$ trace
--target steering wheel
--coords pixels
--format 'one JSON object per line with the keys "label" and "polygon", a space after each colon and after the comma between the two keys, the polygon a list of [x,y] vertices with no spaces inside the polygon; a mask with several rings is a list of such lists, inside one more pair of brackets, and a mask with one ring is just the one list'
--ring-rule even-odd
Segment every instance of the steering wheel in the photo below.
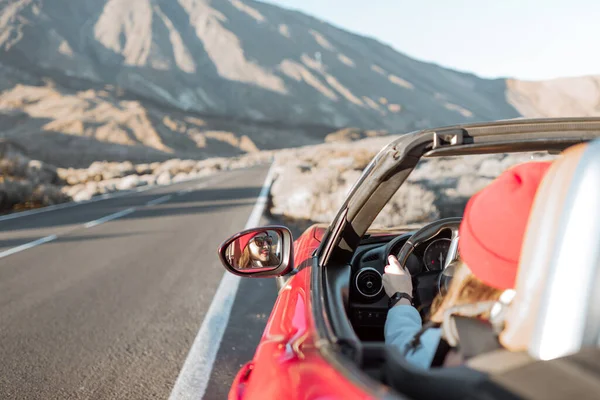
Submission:
{"label": "steering wheel", "polygon": [[[435,221],[425,226],[416,232],[408,239],[400,250],[397,256],[399,263],[404,269],[410,256],[417,247],[435,236],[445,229],[450,229],[452,233],[452,241],[448,256],[452,257],[451,260],[455,258],[457,253],[458,236],[458,230],[463,217],[454,217]],[[426,274],[422,277],[413,277],[413,298],[418,299],[421,305],[423,302],[423,293],[427,293],[434,281],[438,293],[444,294],[447,290],[452,275],[444,274],[445,268],[448,264],[447,262],[436,275]]]}

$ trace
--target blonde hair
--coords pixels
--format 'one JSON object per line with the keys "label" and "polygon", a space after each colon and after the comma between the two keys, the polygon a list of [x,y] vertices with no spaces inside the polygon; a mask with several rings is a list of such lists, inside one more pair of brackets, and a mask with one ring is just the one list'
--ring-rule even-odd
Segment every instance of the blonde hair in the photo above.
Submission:
{"label": "blonde hair", "polygon": [[246,246],[243,251],[240,257],[238,264],[240,269],[247,269],[251,261],[250,256],[249,246]]}
{"label": "blonde hair", "polygon": [[[461,305],[472,304],[480,302],[497,301],[504,291],[501,289],[494,288],[482,282],[472,273],[464,262],[459,261],[456,267],[456,271],[446,295],[442,296],[438,294],[434,299],[431,306],[430,318],[435,322],[442,322],[444,312],[453,307]],[[482,318],[489,319],[489,310],[477,316]]]}

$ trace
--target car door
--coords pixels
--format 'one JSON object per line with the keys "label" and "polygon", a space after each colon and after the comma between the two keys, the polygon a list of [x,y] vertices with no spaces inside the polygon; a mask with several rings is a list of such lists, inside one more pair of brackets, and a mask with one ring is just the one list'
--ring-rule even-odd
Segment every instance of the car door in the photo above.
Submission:
{"label": "car door", "polygon": [[288,399],[292,400],[325,398],[330,399],[365,399],[369,397],[350,383],[322,358],[316,347],[314,336],[315,328],[312,319],[310,293],[312,261],[312,255],[320,244],[325,228],[321,226],[312,226],[294,242],[295,274],[282,286],[253,359],[241,369],[235,379],[229,395],[229,399],[261,400],[270,399]]}

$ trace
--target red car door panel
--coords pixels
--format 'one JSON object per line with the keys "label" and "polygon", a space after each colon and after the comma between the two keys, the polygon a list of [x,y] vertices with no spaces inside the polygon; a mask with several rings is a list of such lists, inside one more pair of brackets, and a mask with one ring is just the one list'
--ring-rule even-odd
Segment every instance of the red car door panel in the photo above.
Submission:
{"label": "red car door panel", "polygon": [[314,323],[312,319],[310,293],[311,256],[319,245],[325,229],[314,225],[306,231],[295,243],[295,265],[301,270],[289,280],[278,296],[253,360],[242,368],[235,379],[229,395],[229,400],[256,400],[279,399],[301,400],[316,399],[366,399],[371,398],[353,385],[333,368],[321,357],[314,344]]}

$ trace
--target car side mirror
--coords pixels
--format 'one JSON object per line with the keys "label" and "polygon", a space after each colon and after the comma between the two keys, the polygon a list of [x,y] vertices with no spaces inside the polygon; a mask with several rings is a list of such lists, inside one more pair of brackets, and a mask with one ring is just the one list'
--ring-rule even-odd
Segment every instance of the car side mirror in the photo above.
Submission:
{"label": "car side mirror", "polygon": [[283,226],[267,226],[246,230],[238,233],[223,242],[219,247],[218,251],[221,262],[228,271],[236,275],[248,277],[275,277],[285,275],[293,269],[293,238],[290,230]]}

